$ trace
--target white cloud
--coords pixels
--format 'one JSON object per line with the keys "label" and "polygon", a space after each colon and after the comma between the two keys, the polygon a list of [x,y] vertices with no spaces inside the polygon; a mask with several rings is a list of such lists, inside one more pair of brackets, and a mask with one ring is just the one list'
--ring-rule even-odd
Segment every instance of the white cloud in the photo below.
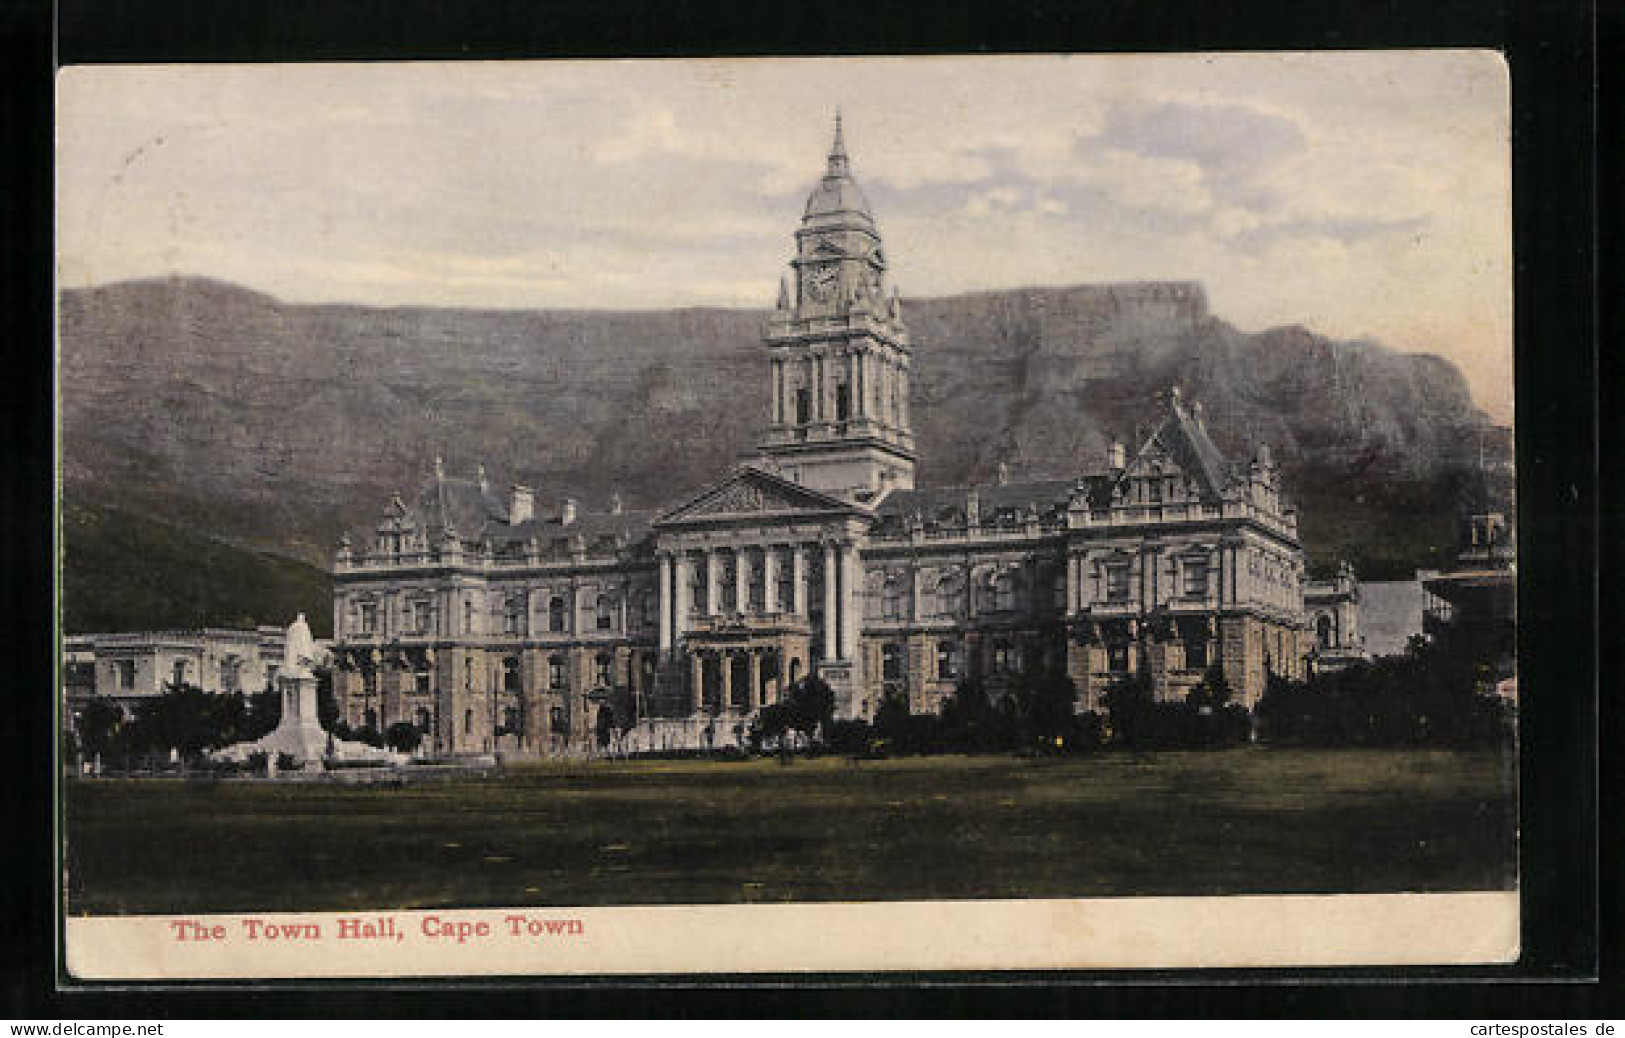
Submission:
{"label": "white cloud", "polygon": [[334,66],[78,67],[59,78],[59,273],[71,285],[182,271],[233,279],[292,300],[519,306],[770,305],[805,194],[822,171],[834,105],[842,105],[855,171],[875,203],[897,281],[913,295],[1017,285],[1165,277],[1206,281],[1216,312],[1247,328],[1292,320],[1341,337],[1375,335],[1402,347],[1433,349],[1460,361],[1492,408],[1510,394],[1511,275],[1505,69],[1492,54],[1407,52],[1355,54],[854,59]]}

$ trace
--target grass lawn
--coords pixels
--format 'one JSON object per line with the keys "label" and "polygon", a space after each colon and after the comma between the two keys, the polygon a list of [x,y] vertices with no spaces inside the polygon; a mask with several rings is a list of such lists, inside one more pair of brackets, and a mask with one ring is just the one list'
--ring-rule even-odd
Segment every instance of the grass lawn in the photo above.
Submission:
{"label": "grass lawn", "polygon": [[179,780],[69,780],[65,801],[69,911],[96,914],[548,905],[1418,891],[1508,888],[1515,884],[1515,801],[1510,763],[1495,752],[1245,749],[1219,752],[1099,755],[1057,760],[968,757],[798,760],[556,763],[511,766],[499,775],[391,788],[316,784],[187,783]]}

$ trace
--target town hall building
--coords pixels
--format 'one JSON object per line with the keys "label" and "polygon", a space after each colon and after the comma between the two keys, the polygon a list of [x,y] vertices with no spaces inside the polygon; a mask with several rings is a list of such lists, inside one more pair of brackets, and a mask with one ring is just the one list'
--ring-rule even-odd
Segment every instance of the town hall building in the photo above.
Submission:
{"label": "town hall building", "polygon": [[997,701],[1015,673],[1038,666],[1063,668],[1076,685],[1078,710],[1098,709],[1112,681],[1144,671],[1159,698],[1180,698],[1216,665],[1245,706],[1260,698],[1270,672],[1302,678],[1312,648],[1296,519],[1267,448],[1244,460],[1227,459],[1208,436],[1200,405],[1168,390],[1146,438],[1079,463],[1069,479],[916,488],[910,385],[915,356],[870,205],[852,175],[838,119],[826,171],[809,197],[764,343],[771,402],[756,457],[659,512],[542,501],[532,488],[449,474],[439,462],[418,494],[393,499],[375,524],[344,539],[335,561],[334,689],[352,727],[416,723],[434,752],[551,756],[731,746],[742,742],[756,713],[811,673],[835,689],[837,718],[869,718],[888,697],[902,697],[914,713],[935,712],[963,679],[973,679]]}

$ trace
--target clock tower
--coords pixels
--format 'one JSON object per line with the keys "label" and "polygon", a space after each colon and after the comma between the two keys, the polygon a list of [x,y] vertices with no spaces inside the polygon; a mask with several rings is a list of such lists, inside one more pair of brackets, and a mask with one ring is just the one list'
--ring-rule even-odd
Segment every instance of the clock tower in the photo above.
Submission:
{"label": "clock tower", "polygon": [[868,504],[892,489],[913,488],[915,457],[909,414],[911,352],[896,290],[887,296],[887,263],[868,201],[852,176],[838,112],[825,174],[809,196],[796,241],[790,282],[781,282],[780,297],[765,340],[771,359],[772,390],[771,423],[760,448],[785,476],[807,486]]}

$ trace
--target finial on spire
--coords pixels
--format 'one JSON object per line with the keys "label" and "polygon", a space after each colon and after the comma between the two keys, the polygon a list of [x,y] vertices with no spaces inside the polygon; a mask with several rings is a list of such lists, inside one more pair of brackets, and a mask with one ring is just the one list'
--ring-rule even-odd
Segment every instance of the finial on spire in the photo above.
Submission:
{"label": "finial on spire", "polygon": [[848,172],[848,158],[845,147],[841,112],[838,106],[835,115],[834,137],[828,159],[828,176],[845,176]]}

